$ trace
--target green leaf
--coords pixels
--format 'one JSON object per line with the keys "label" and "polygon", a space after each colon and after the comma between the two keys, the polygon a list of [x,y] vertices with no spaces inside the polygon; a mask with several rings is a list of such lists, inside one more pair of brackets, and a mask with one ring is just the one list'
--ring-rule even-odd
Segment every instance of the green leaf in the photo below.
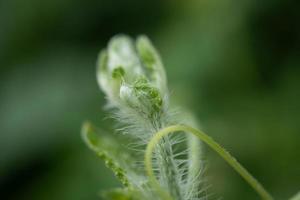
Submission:
{"label": "green leaf", "polygon": [[290,200],[300,200],[300,190],[296,195],[291,198]]}
{"label": "green leaf", "polygon": [[136,48],[142,63],[145,67],[147,70],[150,79],[161,92],[163,94],[164,94],[168,91],[167,88],[167,80],[166,75],[163,64],[160,57],[158,52],[152,44],[150,40],[149,40],[147,36],[142,35],[137,38],[136,44]]}
{"label": "green leaf", "polygon": [[111,73],[117,68],[121,67],[124,72],[125,76],[123,77],[125,82],[131,83],[139,76],[144,74],[139,58],[135,49],[134,42],[131,38],[125,35],[117,35],[112,38],[109,42],[107,50],[108,54],[108,60],[107,64],[109,69]]}
{"label": "green leaf", "polygon": [[94,151],[105,163],[107,167],[111,169],[114,173],[116,177],[120,180],[122,184],[126,187],[130,186],[130,179],[128,174],[132,166],[133,161],[131,157],[121,145],[112,137],[107,134],[102,133],[101,135],[97,133],[96,129],[88,122],[85,122],[82,128],[82,135],[83,139],[90,149]]}

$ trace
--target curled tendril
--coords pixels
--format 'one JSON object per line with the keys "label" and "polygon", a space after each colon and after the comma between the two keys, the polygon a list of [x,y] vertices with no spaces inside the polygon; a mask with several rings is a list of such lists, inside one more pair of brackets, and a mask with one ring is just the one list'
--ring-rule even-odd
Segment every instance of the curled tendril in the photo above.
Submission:
{"label": "curled tendril", "polygon": [[154,174],[153,170],[152,161],[152,157],[153,151],[155,147],[163,137],[176,132],[181,131],[192,134],[204,142],[220,155],[239,175],[244,178],[244,179],[260,196],[264,200],[273,200],[273,198],[266,190],[241,164],[222,147],[217,143],[209,136],[201,131],[185,125],[174,125],[165,128],[157,132],[151,139],[147,146],[145,154],[145,168],[151,182],[156,189],[164,196],[168,199],[172,199],[169,194],[166,194],[161,188],[159,183]]}

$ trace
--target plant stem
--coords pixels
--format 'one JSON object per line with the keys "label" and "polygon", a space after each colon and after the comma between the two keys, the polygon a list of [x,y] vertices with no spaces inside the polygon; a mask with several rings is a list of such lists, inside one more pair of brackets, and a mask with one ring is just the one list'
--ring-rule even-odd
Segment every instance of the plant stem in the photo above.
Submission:
{"label": "plant stem", "polygon": [[160,163],[161,178],[161,179],[165,181],[166,187],[173,198],[175,200],[181,200],[180,187],[177,180],[176,181],[177,173],[178,173],[173,159],[172,150],[170,143],[169,138],[162,138],[159,142],[157,150],[160,155],[158,158],[158,163]]}
{"label": "plant stem", "polygon": [[174,132],[181,131],[188,133],[190,133],[194,135],[204,142],[220,155],[232,168],[236,170],[236,172],[240,174],[251,187],[260,195],[263,200],[273,200],[273,198],[264,188],[245,168],[232,156],[209,136],[201,131],[185,125],[174,125],[165,128],[157,132],[152,138],[148,144],[146,149],[145,156],[145,165],[146,171],[150,179],[153,183],[155,187],[160,188],[160,186],[153,172],[152,161],[152,154],[155,147],[163,137]]}

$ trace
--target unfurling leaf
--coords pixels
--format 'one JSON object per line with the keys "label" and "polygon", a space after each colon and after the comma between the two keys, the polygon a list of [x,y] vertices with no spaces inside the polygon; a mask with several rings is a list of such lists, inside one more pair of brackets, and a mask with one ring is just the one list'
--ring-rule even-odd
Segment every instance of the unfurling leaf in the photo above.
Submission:
{"label": "unfurling leaf", "polygon": [[130,182],[128,176],[128,171],[130,167],[129,164],[127,166],[126,162],[131,163],[127,161],[130,159],[130,155],[125,152],[117,142],[113,138],[108,136],[109,135],[103,134],[101,135],[96,133],[96,129],[88,122],[87,122],[83,124],[82,132],[82,136],[84,140],[91,150],[92,150],[105,162],[106,166],[112,170],[117,178],[121,181],[122,184],[126,187],[130,185]]}

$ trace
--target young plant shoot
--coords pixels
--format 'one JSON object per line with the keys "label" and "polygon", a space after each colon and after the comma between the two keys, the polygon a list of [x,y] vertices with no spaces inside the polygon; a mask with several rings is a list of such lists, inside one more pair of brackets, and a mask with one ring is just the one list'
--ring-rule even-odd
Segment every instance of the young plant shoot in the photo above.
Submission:
{"label": "young plant shoot", "polygon": [[[115,133],[108,133],[92,126],[88,121],[83,125],[82,134],[84,140],[87,144],[105,163],[114,173],[124,187],[102,192],[103,199],[115,200],[203,200],[208,198],[202,174],[204,166],[201,161],[201,144],[206,144],[222,157],[258,194],[263,200],[273,200],[271,196],[255,178],[226,151],[210,137],[201,131],[191,127],[198,127],[193,119],[184,124],[180,118],[193,118],[179,113],[175,114],[170,107],[166,73],[158,53],[146,36],[139,36],[135,41],[125,35],[117,35],[110,40],[107,49],[101,50],[97,63],[97,79],[100,87],[106,96],[107,102],[105,109],[109,111],[111,117],[115,119],[117,126]],[[298,194],[293,200],[300,199]]]}

